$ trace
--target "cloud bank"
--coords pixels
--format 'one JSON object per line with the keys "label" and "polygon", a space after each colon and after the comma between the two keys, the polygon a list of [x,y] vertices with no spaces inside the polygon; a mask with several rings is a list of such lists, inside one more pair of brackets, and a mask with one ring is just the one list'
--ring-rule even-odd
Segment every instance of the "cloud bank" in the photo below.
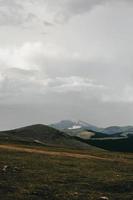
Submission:
{"label": "cloud bank", "polygon": [[[133,64],[132,51],[133,53],[132,41],[133,29],[131,25],[133,21],[133,5],[131,1],[85,0],[59,0],[55,1],[31,0],[18,1],[0,0],[0,75],[0,106],[1,110],[0,121],[0,126],[4,128],[9,128],[34,122],[47,123],[65,118],[80,119],[102,126],[117,124],[133,124],[132,108],[133,100]],[[7,116],[7,126],[5,121]]]}

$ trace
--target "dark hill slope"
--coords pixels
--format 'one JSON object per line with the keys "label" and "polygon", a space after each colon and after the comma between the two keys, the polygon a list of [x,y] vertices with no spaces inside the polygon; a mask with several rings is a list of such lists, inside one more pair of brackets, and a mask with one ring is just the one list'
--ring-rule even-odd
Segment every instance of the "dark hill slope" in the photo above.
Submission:
{"label": "dark hill slope", "polygon": [[113,151],[124,152],[133,152],[133,137],[131,134],[130,137],[121,138],[117,139],[113,138],[115,139],[111,138],[113,139],[109,138],[105,138],[101,139],[103,138],[96,139],[84,140],[80,138],[80,141],[82,141],[86,142],[91,145],[93,146],[107,150]]}
{"label": "dark hill slope", "polygon": [[85,148],[89,148],[89,145],[86,144],[75,139],[60,131],[45,125],[37,124],[39,125],[34,125],[21,128],[7,131],[0,132],[0,139],[14,140],[17,141],[33,142],[40,143],[47,145],[60,146],[76,147]]}

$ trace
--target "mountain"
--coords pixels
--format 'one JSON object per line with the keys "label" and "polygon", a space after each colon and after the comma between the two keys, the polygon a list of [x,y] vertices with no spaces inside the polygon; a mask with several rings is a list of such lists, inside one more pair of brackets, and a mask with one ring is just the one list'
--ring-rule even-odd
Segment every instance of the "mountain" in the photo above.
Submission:
{"label": "mountain", "polygon": [[65,129],[72,130],[79,130],[77,129],[82,130],[80,129],[84,130],[86,129],[94,131],[100,132],[102,129],[90,124],[83,121],[74,122],[74,121],[67,120],[63,120],[57,123],[51,124],[49,126],[59,130],[67,130]]}
{"label": "mountain", "polygon": [[[106,134],[111,135],[115,134],[114,135],[113,137],[118,136],[116,135],[121,134],[121,136],[132,134],[133,134],[133,126],[123,126],[125,127],[119,126],[112,126],[104,128],[100,128],[83,121],[73,122],[75,121],[66,120],[62,120],[64,121],[60,121],[60,122],[49,125],[49,126],[54,128],[58,130],[63,130],[63,131],[75,134],[77,133],[78,134],[82,132],[83,131],[87,131],[85,130],[91,131],[97,133],[99,133],[99,137],[101,132],[101,136],[106,136]],[[105,135],[102,135],[103,134]]]}
{"label": "mountain", "polygon": [[112,126],[105,128],[99,128],[82,121],[74,122],[67,120],[63,120],[65,121],[62,121],[52,125],[54,127],[57,129],[61,130],[68,134],[69,136],[74,137],[78,140],[86,143],[92,146],[93,146],[107,150],[116,151],[129,152],[133,152],[133,126],[123,126],[125,127],[119,126]]}
{"label": "mountain", "polygon": [[45,125],[37,124],[38,125],[34,125],[21,128],[7,131],[4,131],[0,132],[0,137],[1,141],[3,139],[9,141],[33,142],[45,145],[60,146],[64,146],[82,148],[87,148],[90,146],[82,142],[78,141],[65,133],[61,131],[55,129],[51,127]]}
{"label": "mountain", "polygon": [[102,130],[102,133],[109,134],[121,133],[122,131],[121,127],[117,126],[110,126],[112,127],[108,127]]}
{"label": "mountain", "polygon": [[68,120],[62,120],[62,121],[52,124],[49,125],[49,126],[54,128],[57,129],[61,130],[68,129],[74,126],[75,126],[75,122]]}
{"label": "mountain", "polygon": [[112,126],[110,127],[104,128],[102,131],[103,133],[108,134],[114,134],[121,133],[125,133],[130,132],[128,133],[133,133],[133,126],[127,126],[123,127],[119,126]]}

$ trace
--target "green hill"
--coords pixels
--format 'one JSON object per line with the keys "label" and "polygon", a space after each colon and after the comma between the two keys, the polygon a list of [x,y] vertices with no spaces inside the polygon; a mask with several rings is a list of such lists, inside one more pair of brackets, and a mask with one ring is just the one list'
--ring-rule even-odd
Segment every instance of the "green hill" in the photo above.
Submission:
{"label": "green hill", "polygon": [[73,138],[63,132],[62,132],[51,127],[45,125],[37,124],[38,125],[34,125],[21,128],[7,131],[0,132],[0,139],[6,140],[12,142],[10,141],[27,142],[34,142],[39,144],[57,146],[64,146],[82,148],[89,148],[89,145],[88,145]]}

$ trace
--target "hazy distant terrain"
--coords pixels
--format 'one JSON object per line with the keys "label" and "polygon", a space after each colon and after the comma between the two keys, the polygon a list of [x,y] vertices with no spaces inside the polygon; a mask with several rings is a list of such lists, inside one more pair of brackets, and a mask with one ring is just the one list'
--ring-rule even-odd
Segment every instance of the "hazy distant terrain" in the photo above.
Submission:
{"label": "hazy distant terrain", "polygon": [[83,121],[73,122],[75,121],[66,120],[62,120],[62,121],[52,124],[50,124],[51,127],[61,130],[66,130],[64,129],[72,130],[76,130],[81,129],[85,130],[85,129],[93,131],[102,133],[107,134],[125,133],[129,133],[133,134],[133,126],[112,126],[104,128],[95,126]]}

